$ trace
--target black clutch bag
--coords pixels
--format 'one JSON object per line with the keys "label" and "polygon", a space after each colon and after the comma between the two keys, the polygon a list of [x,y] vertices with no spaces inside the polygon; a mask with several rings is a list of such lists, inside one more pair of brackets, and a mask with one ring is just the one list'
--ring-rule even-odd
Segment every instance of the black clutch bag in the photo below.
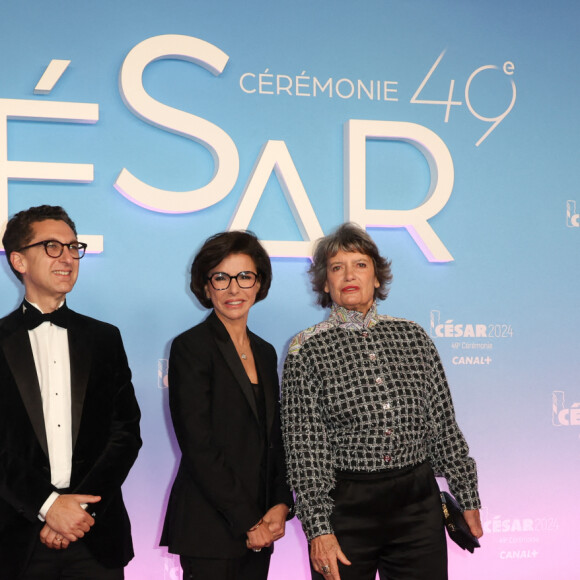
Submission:
{"label": "black clutch bag", "polygon": [[450,538],[459,546],[463,549],[473,553],[475,548],[480,547],[478,539],[472,535],[468,525],[465,520],[462,509],[454,497],[446,492],[440,492],[445,526]]}

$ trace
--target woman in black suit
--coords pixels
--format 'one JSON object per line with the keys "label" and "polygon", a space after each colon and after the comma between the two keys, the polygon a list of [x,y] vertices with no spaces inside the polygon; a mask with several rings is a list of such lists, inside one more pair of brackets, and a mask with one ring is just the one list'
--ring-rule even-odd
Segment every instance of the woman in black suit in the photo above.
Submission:
{"label": "woman in black suit", "polygon": [[269,257],[255,236],[248,232],[225,232],[209,238],[194,259],[191,270],[191,289],[202,305],[213,310],[206,320],[177,337],[172,344],[169,363],[169,401],[174,430],[183,455],[170,496],[161,543],[180,556],[185,580],[266,580],[273,543],[284,535],[285,522],[293,505],[292,495],[287,485],[283,447],[281,443],[279,413],[279,390],[276,354],[272,346],[247,329],[247,319],[251,305],[267,296],[272,276]]}

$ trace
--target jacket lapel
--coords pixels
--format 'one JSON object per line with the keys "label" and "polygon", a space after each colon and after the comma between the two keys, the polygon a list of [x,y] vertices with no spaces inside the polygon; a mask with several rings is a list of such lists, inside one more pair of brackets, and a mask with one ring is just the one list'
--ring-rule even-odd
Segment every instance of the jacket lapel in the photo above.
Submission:
{"label": "jacket lapel", "polygon": [[256,420],[259,421],[257,408],[253,391],[253,388],[240,359],[225,327],[213,311],[212,314],[208,317],[208,321],[212,326],[215,332],[216,340],[217,345],[228,366],[235,377],[249,405]]}
{"label": "jacket lapel", "polygon": [[[37,439],[44,452],[48,458],[48,448],[45,428],[41,393],[33,355],[28,332],[22,324],[18,324],[17,329],[1,342],[6,359],[16,383]],[[21,315],[20,311],[12,315],[17,318]]]}

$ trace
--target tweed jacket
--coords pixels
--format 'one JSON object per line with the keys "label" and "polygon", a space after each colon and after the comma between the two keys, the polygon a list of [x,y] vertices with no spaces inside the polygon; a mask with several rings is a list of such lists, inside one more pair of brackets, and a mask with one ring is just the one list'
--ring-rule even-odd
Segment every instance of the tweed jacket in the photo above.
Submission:
{"label": "tweed jacket", "polygon": [[452,400],[442,364],[433,342],[419,325],[411,321],[377,314],[375,303],[366,315],[333,305],[329,319],[298,334],[291,343],[284,367],[282,394],[282,421],[290,484],[296,493],[296,512],[309,539],[322,534],[333,533],[330,521],[333,504],[329,494],[335,485],[335,470],[365,471],[370,472],[415,465],[428,460],[436,473],[446,477],[451,490],[466,510],[480,507],[475,461],[468,455],[468,446],[456,422]]}

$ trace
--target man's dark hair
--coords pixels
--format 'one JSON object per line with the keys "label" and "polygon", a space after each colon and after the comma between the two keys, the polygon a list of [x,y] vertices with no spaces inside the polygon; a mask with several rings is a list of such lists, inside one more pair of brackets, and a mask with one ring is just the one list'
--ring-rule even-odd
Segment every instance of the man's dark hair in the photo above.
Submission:
{"label": "man's dark hair", "polygon": [[16,214],[8,221],[2,242],[10,268],[22,283],[22,275],[13,268],[10,259],[11,254],[19,250],[30,243],[34,235],[33,228],[33,224],[47,220],[55,220],[65,222],[73,231],[76,237],[76,227],[74,223],[63,208],[59,206],[41,205],[21,211]]}

